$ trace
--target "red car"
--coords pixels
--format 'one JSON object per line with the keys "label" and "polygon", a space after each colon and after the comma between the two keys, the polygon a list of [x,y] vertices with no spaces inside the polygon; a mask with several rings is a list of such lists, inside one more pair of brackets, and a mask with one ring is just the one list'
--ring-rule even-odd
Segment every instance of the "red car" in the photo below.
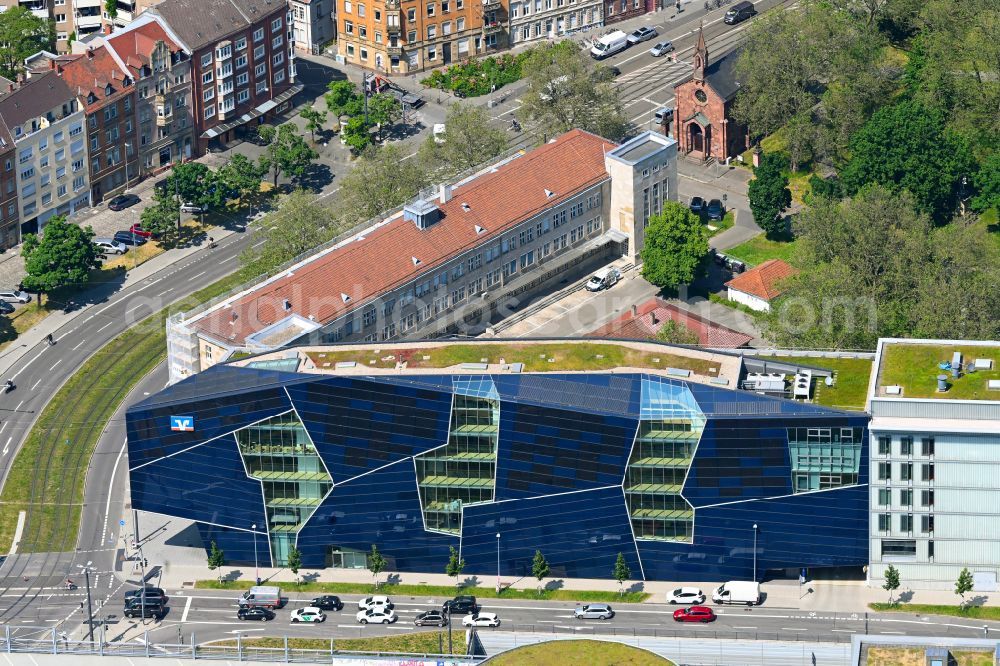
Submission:
{"label": "red car", "polygon": [[711,622],[716,619],[716,615],[710,607],[700,606],[693,606],[676,610],[673,614],[673,619],[678,622]]}
{"label": "red car", "polygon": [[129,228],[129,233],[130,233],[143,238],[150,238],[153,236],[152,232],[142,229],[141,224],[134,224]]}

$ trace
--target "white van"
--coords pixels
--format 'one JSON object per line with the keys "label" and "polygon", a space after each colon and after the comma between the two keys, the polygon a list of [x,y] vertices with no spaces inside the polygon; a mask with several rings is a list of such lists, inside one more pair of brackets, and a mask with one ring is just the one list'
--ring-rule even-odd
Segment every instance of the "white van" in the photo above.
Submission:
{"label": "white van", "polygon": [[590,51],[591,55],[594,59],[602,59],[624,50],[628,45],[628,37],[625,32],[617,30],[603,36],[596,41]]}
{"label": "white van", "polygon": [[272,609],[280,608],[282,604],[281,592],[280,587],[274,586],[253,586],[237,600],[239,607],[244,608],[260,607]]}
{"label": "white van", "polygon": [[596,272],[585,285],[587,291],[596,292],[606,288],[610,288],[620,280],[621,274],[617,268],[611,267],[607,267]]}
{"label": "white van", "polygon": [[723,584],[713,591],[712,597],[715,604],[738,604],[750,606],[760,604],[760,586],[758,582],[738,581],[730,581]]}

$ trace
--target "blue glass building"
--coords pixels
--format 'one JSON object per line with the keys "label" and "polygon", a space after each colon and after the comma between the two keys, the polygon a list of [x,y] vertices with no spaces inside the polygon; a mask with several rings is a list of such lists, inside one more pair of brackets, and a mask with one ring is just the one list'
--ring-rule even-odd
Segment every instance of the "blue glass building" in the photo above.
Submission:
{"label": "blue glass building", "polygon": [[535,549],[543,551],[555,576],[609,578],[618,553],[624,553],[635,578],[702,581],[752,578],[755,535],[757,570],[864,565],[867,561],[868,416],[648,373],[564,373],[323,375],[219,364],[131,407],[127,415],[132,507],[196,521],[206,545],[215,540],[231,564],[253,563],[255,542],[261,564],[283,565],[293,544],[302,552],[303,568],[364,567],[366,553],[375,543],[394,571],[443,571],[451,545],[461,550],[468,574],[496,575],[498,544],[501,576],[529,575]]}

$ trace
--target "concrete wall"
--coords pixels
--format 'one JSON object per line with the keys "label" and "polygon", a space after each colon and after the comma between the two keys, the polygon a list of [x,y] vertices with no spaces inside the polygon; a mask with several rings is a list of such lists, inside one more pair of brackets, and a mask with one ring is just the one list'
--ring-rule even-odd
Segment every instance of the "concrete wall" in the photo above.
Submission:
{"label": "concrete wall", "polygon": [[728,300],[744,305],[756,311],[765,312],[770,312],[770,303],[754,295],[729,287],[727,294]]}

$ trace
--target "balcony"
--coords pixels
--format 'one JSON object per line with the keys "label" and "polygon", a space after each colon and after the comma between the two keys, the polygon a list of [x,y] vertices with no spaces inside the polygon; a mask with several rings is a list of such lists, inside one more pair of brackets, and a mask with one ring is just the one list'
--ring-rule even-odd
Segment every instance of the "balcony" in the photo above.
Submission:
{"label": "balcony", "polygon": [[402,57],[402,46],[387,46],[386,48],[387,54],[391,57]]}
{"label": "balcony", "polygon": [[384,5],[386,10],[394,10],[398,11],[401,6],[400,0],[385,0]]}
{"label": "balcony", "polygon": [[482,6],[484,11],[497,10],[501,8],[501,4],[500,0],[482,0]]}
{"label": "balcony", "polygon": [[490,35],[499,33],[504,30],[504,26],[502,22],[498,21],[493,21],[488,23],[484,23],[483,28],[483,35]]}

